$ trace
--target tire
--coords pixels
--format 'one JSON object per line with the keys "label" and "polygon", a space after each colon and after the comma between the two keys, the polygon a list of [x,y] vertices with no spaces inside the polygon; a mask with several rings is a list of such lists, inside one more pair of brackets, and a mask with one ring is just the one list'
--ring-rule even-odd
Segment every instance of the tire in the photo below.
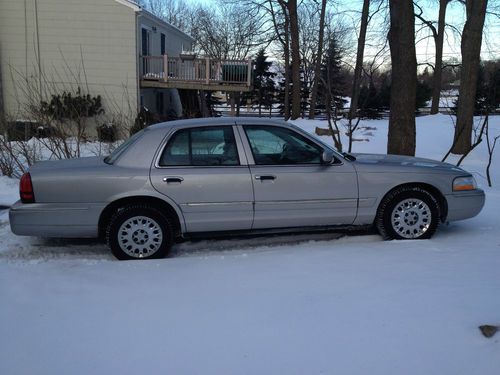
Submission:
{"label": "tire", "polygon": [[413,239],[430,239],[437,229],[440,221],[440,208],[438,202],[430,192],[418,187],[402,187],[394,190],[388,194],[384,198],[379,207],[375,223],[379,232],[385,240],[398,239],[396,240]]}
{"label": "tire", "polygon": [[154,259],[163,258],[167,256],[173,241],[173,227],[169,218],[159,210],[150,206],[144,205],[130,205],[119,210],[112,216],[107,227],[106,234],[106,242],[114,256],[119,260],[142,259]]}

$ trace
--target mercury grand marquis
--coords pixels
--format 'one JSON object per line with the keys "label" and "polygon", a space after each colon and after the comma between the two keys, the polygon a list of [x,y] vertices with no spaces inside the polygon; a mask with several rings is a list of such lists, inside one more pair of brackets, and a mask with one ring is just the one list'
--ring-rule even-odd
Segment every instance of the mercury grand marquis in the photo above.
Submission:
{"label": "mercury grand marquis", "polygon": [[470,173],[456,166],[427,159],[392,155],[342,154],[296,126],[282,121],[256,118],[212,118],[174,121],[151,126],[135,134],[107,157],[93,157],[36,163],[20,180],[20,200],[9,209],[11,230],[18,235],[50,237],[101,237],[118,259],[143,259],[165,257],[176,240],[193,236],[208,237],[224,233],[229,234],[292,231],[316,229],[335,230],[373,225],[385,239],[426,239],[432,236],[440,223],[470,218],[478,214],[484,205],[485,196]]}

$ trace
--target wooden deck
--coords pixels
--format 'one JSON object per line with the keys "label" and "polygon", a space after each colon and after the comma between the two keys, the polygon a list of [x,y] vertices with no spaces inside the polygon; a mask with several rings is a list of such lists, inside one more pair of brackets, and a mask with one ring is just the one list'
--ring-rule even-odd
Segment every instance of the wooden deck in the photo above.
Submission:
{"label": "wooden deck", "polygon": [[164,56],[140,56],[140,86],[143,88],[171,88],[195,90],[218,91],[236,91],[241,92],[250,91],[252,87],[252,60],[222,60],[206,58],[194,58],[189,56],[186,58]]}

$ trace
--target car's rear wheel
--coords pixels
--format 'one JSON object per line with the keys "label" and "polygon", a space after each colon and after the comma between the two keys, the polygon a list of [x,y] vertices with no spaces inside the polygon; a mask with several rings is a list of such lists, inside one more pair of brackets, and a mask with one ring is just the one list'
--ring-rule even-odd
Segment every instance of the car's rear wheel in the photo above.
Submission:
{"label": "car's rear wheel", "polygon": [[162,258],[167,255],[172,243],[173,235],[172,226],[169,218],[160,211],[152,207],[144,205],[129,205],[117,211],[110,220],[106,233],[106,241],[115,257],[121,260]]}
{"label": "car's rear wheel", "polygon": [[376,224],[378,230],[385,239],[428,239],[434,234],[439,224],[440,212],[439,204],[432,194],[422,188],[416,187],[401,187],[389,193],[382,202],[377,213]]}

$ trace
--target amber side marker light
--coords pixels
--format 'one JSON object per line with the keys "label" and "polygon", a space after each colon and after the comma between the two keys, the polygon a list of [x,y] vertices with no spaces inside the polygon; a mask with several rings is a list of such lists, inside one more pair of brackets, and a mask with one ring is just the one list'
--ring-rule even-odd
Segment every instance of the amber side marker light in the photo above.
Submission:
{"label": "amber side marker light", "polygon": [[469,177],[458,177],[454,179],[453,184],[453,191],[468,191],[477,189],[477,185],[475,179],[471,176],[467,176]]}
{"label": "amber side marker light", "polygon": [[20,197],[22,202],[25,203],[34,203],[35,201],[33,187],[30,174],[28,173],[24,173],[20,180]]}

